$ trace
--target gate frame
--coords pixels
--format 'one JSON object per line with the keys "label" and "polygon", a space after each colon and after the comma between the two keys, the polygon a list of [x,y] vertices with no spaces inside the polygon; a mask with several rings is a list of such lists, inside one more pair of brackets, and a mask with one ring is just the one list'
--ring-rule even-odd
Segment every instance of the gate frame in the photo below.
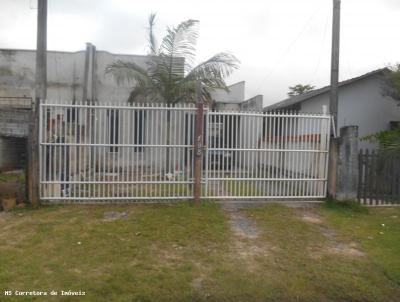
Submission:
{"label": "gate frame", "polygon": [[[267,199],[287,199],[291,200],[320,199],[326,197],[328,169],[329,145],[331,118],[329,114],[305,114],[289,112],[265,112],[261,113],[255,112],[225,111],[213,111],[209,108],[204,108],[204,104],[200,101],[197,102],[197,108],[188,105],[172,107],[158,104],[135,104],[131,106],[118,103],[117,105],[109,103],[103,104],[90,104],[83,102],[78,102],[74,104],[71,102],[63,102],[59,103],[45,101],[40,104],[39,140],[40,144],[39,156],[41,160],[39,173],[40,175],[40,191],[42,200],[54,202],[56,200],[63,202],[92,203],[98,203],[103,201],[112,202],[161,202],[161,200],[178,200],[194,198],[197,204],[200,199],[250,199],[254,200]],[[82,180],[65,182],[60,180],[52,181],[44,180],[43,169],[46,164],[44,161],[44,149],[46,145],[53,146],[54,150],[62,150],[62,146],[74,147],[75,149],[88,148],[85,152],[92,152],[98,148],[107,148],[112,145],[122,149],[127,148],[134,148],[140,145],[121,143],[115,144],[100,143],[92,142],[92,138],[89,143],[84,142],[66,143],[47,143],[44,126],[48,127],[47,118],[46,108],[53,108],[53,111],[57,113],[57,108],[62,108],[62,114],[65,114],[70,109],[74,109],[75,115],[80,112],[78,116],[83,116],[83,123],[95,131],[96,127],[91,126],[99,117],[101,125],[102,117],[97,116],[96,110],[104,112],[108,109],[121,110],[124,117],[129,116],[128,110],[141,110],[166,112],[185,112],[190,113],[190,122],[194,117],[196,122],[195,127],[196,132],[193,136],[194,141],[190,143],[181,145],[177,144],[164,145],[159,143],[153,144],[147,144],[145,143],[139,146],[146,148],[182,148],[188,155],[189,167],[191,167],[191,174],[183,181],[173,181],[169,182],[161,181],[141,181],[135,180],[119,181],[120,175],[117,181]],[[212,116],[219,116],[218,119],[227,121],[230,115],[230,123],[236,127],[243,122],[234,123],[234,116],[237,120],[247,120],[248,123],[253,123],[253,131],[255,127],[262,132],[264,126],[267,131],[274,146],[270,147],[261,148],[259,144],[265,142],[263,135],[259,139],[256,149],[254,146],[250,148],[243,145],[238,148],[230,148],[236,152],[244,152],[246,156],[251,157],[252,164],[256,164],[251,168],[256,170],[258,177],[222,178],[222,180],[265,182],[269,181],[280,182],[280,186],[286,182],[291,181],[316,183],[314,186],[320,190],[321,194],[297,195],[293,196],[283,195],[242,195],[236,196],[222,195],[220,196],[207,194],[210,190],[210,182],[214,179],[209,177],[210,150],[214,148],[210,145],[210,125]],[[286,177],[287,178],[278,177],[274,178],[268,177],[261,178],[261,173],[257,172],[260,164],[258,156],[254,155],[262,153],[265,157],[265,152],[280,154],[281,157],[285,158],[285,154],[298,153],[302,153],[309,154],[309,159],[313,153],[317,161],[310,169],[316,169],[320,167],[324,174],[317,178],[309,177],[296,178]],[[127,184],[128,185],[139,185],[143,184],[160,185],[166,183],[166,187],[171,184],[186,184],[187,188],[191,188],[192,195],[179,196],[173,195],[154,196],[150,191],[150,196],[145,195],[137,196],[89,196],[91,191],[95,192],[95,189],[90,189],[90,185],[103,185],[107,184],[115,186]],[[46,184],[64,184],[68,183],[72,185],[77,184],[89,189],[88,197],[82,196],[69,196],[65,197],[57,196],[43,196],[43,186]],[[288,145],[294,137],[300,137],[299,143],[303,139],[310,145],[308,149],[287,149]],[[276,123],[277,119],[282,119],[275,127],[281,127],[285,131],[285,135],[277,136],[272,132],[271,123]],[[307,121],[301,126],[305,132],[298,132],[295,120],[303,120]],[[236,134],[236,144],[242,144],[243,138],[241,133]],[[251,129],[250,126],[243,129],[243,133],[250,133]],[[90,130],[85,129],[85,133],[95,136]],[[152,134],[153,130],[145,129],[144,132]],[[317,143],[322,144],[322,140],[324,140],[322,147],[316,147]],[[260,126],[259,122],[265,120],[266,122]],[[293,184],[291,191],[296,191]],[[190,125],[189,135],[189,137],[192,130]],[[180,121],[180,127],[185,122]],[[223,146],[222,150],[229,149]],[[277,137],[279,141],[273,142]],[[316,142],[318,135],[320,140]],[[61,122],[65,121],[62,116]],[[182,137],[177,140],[183,141]],[[145,194],[149,193],[146,188]],[[131,124],[137,123],[135,122],[128,122]],[[128,160],[133,158],[127,156]],[[194,160],[196,165],[192,166]],[[259,123],[256,125],[256,119]],[[223,127],[225,132],[225,123]],[[189,177],[193,174],[193,178]],[[120,177],[124,180],[124,176]],[[116,192],[120,192],[119,188]]]}
{"label": "gate frame", "polygon": [[[228,195],[223,196],[217,195],[209,196],[209,182],[216,179],[210,178],[208,174],[210,170],[209,163],[209,153],[210,149],[227,150],[228,148],[214,148],[210,147],[210,134],[207,134],[206,149],[206,172],[203,178],[206,183],[206,195],[201,197],[204,199],[243,200],[280,200],[284,199],[306,201],[320,200],[326,198],[328,189],[329,161],[332,120],[332,116],[326,112],[325,105],[322,113],[301,113],[289,111],[260,112],[250,111],[245,112],[237,111],[214,111],[208,108],[206,111],[206,131],[209,131],[211,118],[213,116],[220,116],[225,117],[230,115],[233,116],[253,118],[286,118],[285,125],[286,129],[282,127],[287,132],[280,137],[284,138],[281,143],[275,143],[274,147],[278,146],[282,147],[278,149],[274,148],[259,149],[249,148],[231,148],[229,149],[234,152],[238,151],[259,153],[264,151],[273,152],[309,152],[322,155],[324,153],[324,162],[322,167],[323,173],[322,177],[318,178],[305,178],[295,179],[298,181],[316,181],[323,182],[322,194],[318,195],[289,196],[263,195],[258,196],[250,195],[238,195],[234,196]],[[294,150],[286,149],[288,141],[287,137],[294,133],[286,128],[290,125],[289,118],[306,119],[311,119],[324,121],[324,131],[322,131],[322,121],[319,128],[315,123],[303,126],[303,130],[314,130],[319,129],[319,134],[315,134],[311,133],[306,142],[312,142],[313,149],[316,147],[314,137],[319,135],[321,141],[324,137],[323,150],[312,149],[306,150],[300,149]],[[280,182],[294,180],[290,178],[270,178],[217,178],[220,179],[246,181],[275,181]],[[244,140],[240,135],[235,138],[238,140]],[[279,128],[274,126],[273,132]],[[267,130],[271,135],[271,127]],[[250,129],[246,129],[245,133],[249,133]],[[310,169],[316,169],[316,165]],[[321,161],[321,156],[319,156],[319,161]],[[316,173],[319,174],[318,170]]]}

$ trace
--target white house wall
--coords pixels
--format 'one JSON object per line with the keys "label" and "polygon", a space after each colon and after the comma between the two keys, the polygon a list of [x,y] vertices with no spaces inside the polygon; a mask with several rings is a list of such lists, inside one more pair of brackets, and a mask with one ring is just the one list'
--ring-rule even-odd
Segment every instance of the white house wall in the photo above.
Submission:
{"label": "white house wall", "polygon": [[211,94],[211,97],[219,103],[226,103],[239,104],[245,101],[245,83],[244,81],[233,84],[228,87],[229,91],[226,91],[222,89],[218,89],[214,90]]}
{"label": "white house wall", "polygon": [[[377,77],[370,77],[339,88],[338,128],[345,126],[355,125],[359,126],[359,138],[385,130],[388,130],[390,121],[400,121],[400,108],[394,100],[388,97],[382,96],[382,80]],[[329,93],[325,93],[303,102],[301,105],[301,112],[308,112],[321,113],[323,104],[329,108]],[[372,149],[377,147],[375,143],[370,143],[360,139],[359,148],[363,149],[367,148]]]}

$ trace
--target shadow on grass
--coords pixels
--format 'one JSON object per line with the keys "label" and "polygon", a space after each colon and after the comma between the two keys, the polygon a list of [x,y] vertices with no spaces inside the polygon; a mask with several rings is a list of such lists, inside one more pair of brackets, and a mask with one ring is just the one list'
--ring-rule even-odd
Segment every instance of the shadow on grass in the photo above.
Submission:
{"label": "shadow on grass", "polygon": [[334,199],[330,197],[328,197],[325,201],[323,205],[324,208],[329,210],[343,212],[350,212],[362,214],[368,214],[369,212],[368,208],[355,201],[351,200],[339,201]]}

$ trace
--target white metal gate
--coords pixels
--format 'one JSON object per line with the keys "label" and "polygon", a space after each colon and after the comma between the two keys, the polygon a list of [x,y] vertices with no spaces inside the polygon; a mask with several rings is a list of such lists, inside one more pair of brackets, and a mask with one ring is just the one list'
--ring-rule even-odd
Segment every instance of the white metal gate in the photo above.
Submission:
{"label": "white metal gate", "polygon": [[[45,201],[82,202],[123,201],[156,202],[168,200],[183,200],[193,198],[194,128],[197,108],[187,104],[170,107],[160,104],[141,104],[127,105],[111,103],[105,104],[94,104],[46,101],[40,105],[40,198]],[[326,195],[330,117],[326,115],[279,113],[226,112],[205,110],[202,191],[202,197],[210,199],[286,199],[322,198]]]}
{"label": "white metal gate", "polygon": [[208,112],[207,117],[208,126],[206,157],[206,198],[247,199],[299,199],[322,198],[326,196],[327,185],[328,157],[330,130],[330,115],[288,113]]}

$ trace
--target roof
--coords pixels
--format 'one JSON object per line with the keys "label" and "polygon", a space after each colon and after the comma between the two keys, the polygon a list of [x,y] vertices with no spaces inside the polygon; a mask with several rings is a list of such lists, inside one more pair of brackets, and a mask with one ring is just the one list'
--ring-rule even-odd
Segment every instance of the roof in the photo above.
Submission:
{"label": "roof", "polygon": [[[300,103],[309,99],[328,92],[330,91],[330,85],[329,85],[322,88],[318,89],[302,94],[292,97],[268,106],[264,107],[264,111],[271,111],[276,110],[283,109],[296,104]],[[339,87],[345,86],[369,77],[375,76],[381,74],[390,70],[387,68],[383,68],[381,69],[375,70],[360,76],[340,82]]]}

